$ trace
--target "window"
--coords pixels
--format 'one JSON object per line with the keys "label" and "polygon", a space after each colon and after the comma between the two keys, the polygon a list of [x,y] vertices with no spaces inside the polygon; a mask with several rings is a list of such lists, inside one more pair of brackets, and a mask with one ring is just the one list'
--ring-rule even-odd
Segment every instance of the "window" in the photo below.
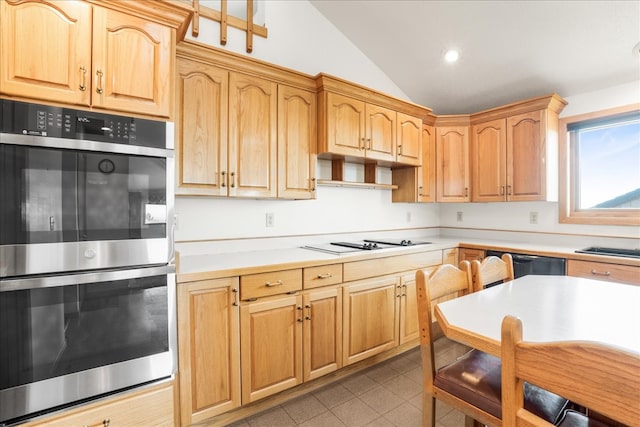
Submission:
{"label": "window", "polygon": [[635,105],[567,118],[560,119],[560,222],[567,223],[626,225],[640,225],[640,105]]}

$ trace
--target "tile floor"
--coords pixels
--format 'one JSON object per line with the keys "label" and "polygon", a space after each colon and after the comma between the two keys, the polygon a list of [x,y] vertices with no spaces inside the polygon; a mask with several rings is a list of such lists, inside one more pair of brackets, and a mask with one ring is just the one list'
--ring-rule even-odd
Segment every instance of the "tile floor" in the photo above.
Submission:
{"label": "tile floor", "polygon": [[[394,358],[347,377],[313,392],[234,423],[232,427],[286,427],[291,426],[318,427],[393,426],[404,427],[421,426],[422,415],[421,376],[421,364],[419,347]],[[467,352],[467,347],[442,337],[435,343],[436,361],[438,367]],[[436,411],[437,427],[464,427],[464,415],[437,401]]]}

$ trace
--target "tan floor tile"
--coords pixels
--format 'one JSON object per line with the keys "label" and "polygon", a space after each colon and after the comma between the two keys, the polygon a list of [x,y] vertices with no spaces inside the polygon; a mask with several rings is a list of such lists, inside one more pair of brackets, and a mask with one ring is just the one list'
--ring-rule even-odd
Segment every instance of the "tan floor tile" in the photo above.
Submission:
{"label": "tan floor tile", "polygon": [[379,416],[374,410],[357,397],[355,399],[333,408],[332,411],[347,427],[355,427],[364,426],[369,423],[378,418]]}
{"label": "tan floor tile", "polygon": [[378,386],[373,389],[368,391],[360,396],[358,397],[381,415],[391,410],[404,403],[404,401],[396,395],[387,389],[381,386]]}
{"label": "tan floor tile", "polygon": [[412,405],[408,403],[404,403],[404,404],[385,414],[385,418],[390,421],[396,426],[401,427],[422,427],[422,411],[416,408]]}
{"label": "tan floor tile", "polygon": [[332,408],[355,398],[355,395],[341,384],[340,383],[337,383],[326,386],[321,389],[314,392],[315,397],[328,408]]}
{"label": "tan floor tile", "polygon": [[400,375],[384,383],[383,386],[404,400],[409,400],[422,392],[422,387],[421,385],[405,375]]}
{"label": "tan floor tile", "polygon": [[350,391],[357,396],[358,395],[362,394],[378,385],[378,383],[374,381],[365,374],[363,373],[358,373],[348,377],[343,381],[342,380],[342,385]]}
{"label": "tan floor tile", "polygon": [[297,426],[294,421],[281,406],[277,406],[248,418],[247,421],[251,427],[280,427]]}
{"label": "tan floor tile", "polygon": [[323,413],[329,410],[312,394],[308,394],[298,398],[297,398],[282,405],[284,409],[293,420],[298,424],[302,423]]}
{"label": "tan floor tile", "polygon": [[339,420],[331,411],[327,411],[311,419],[306,421],[299,426],[301,427],[343,427],[346,425]]}
{"label": "tan floor tile", "polygon": [[399,375],[401,373],[387,364],[383,363],[370,368],[364,372],[370,378],[379,383],[383,383]]}

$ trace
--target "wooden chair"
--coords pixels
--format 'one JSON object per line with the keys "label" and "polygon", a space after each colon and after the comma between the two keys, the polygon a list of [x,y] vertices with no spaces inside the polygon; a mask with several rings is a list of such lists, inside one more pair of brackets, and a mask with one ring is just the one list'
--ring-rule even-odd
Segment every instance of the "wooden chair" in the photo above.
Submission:
{"label": "wooden chair", "polygon": [[[422,270],[416,271],[416,283],[419,319],[423,380],[423,426],[435,426],[435,399],[440,400],[466,414],[466,426],[476,425],[474,419],[489,425],[500,426],[499,418],[488,413],[460,397],[460,393],[456,393],[455,386],[464,388],[464,385],[458,384],[455,378],[463,377],[462,373],[475,367],[474,363],[483,363],[480,357],[483,353],[473,350],[455,362],[439,370],[436,370],[433,344],[434,338],[432,334],[432,301],[445,296],[461,296],[471,292],[471,270],[469,261],[461,261],[460,269],[450,264],[444,264],[429,273]],[[452,373],[456,371],[452,377],[454,381],[447,380],[441,381],[440,375],[446,372]],[[499,360],[489,360],[493,363],[492,370],[500,369]],[[473,378],[476,374],[469,370],[469,378]],[[453,387],[448,387],[453,381]]]}
{"label": "wooden chair", "polygon": [[501,281],[509,281],[514,279],[514,270],[512,256],[509,254],[503,254],[501,258],[494,256],[487,257],[481,262],[477,260],[473,260],[471,263],[472,282],[473,292],[478,291],[484,288],[489,284]]}
{"label": "wooden chair", "polygon": [[[522,322],[513,316],[506,316],[502,324],[501,350],[502,356],[503,421],[505,426],[553,426],[523,407],[523,385],[525,381],[563,396],[576,403],[616,421],[629,426],[640,426],[640,355],[590,342],[565,342],[541,343],[523,342],[522,337]],[[605,426],[581,413],[568,410],[557,426]]]}

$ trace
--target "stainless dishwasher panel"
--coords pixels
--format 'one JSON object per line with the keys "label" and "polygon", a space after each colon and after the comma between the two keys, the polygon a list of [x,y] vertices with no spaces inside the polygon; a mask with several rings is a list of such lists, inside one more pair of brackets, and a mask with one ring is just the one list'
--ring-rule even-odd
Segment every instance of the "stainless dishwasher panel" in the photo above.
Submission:
{"label": "stainless dishwasher panel", "polygon": [[[514,253],[510,253],[513,259],[514,269],[514,276],[516,278],[532,274],[535,275],[566,275],[566,260],[563,258],[550,257],[522,254]],[[487,250],[486,252],[486,256],[494,256],[501,257],[505,252]]]}

